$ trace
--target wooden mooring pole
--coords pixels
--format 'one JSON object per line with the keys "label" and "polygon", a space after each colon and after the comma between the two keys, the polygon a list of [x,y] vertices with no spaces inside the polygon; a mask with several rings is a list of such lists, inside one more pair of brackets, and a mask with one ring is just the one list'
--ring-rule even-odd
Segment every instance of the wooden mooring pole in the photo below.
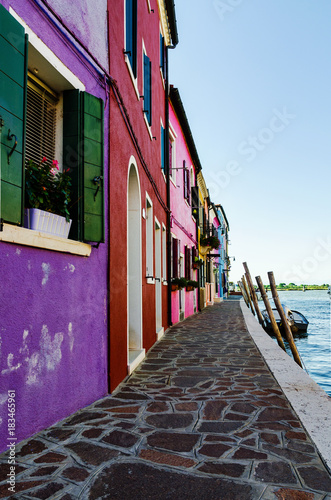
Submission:
{"label": "wooden mooring pole", "polygon": [[295,344],[291,330],[289,325],[284,311],[281,304],[278,294],[274,277],[273,272],[268,272],[268,276],[272,293],[273,299],[281,319],[285,334],[287,340],[290,346],[293,357],[297,364],[302,368],[302,365],[299,353]]}
{"label": "wooden mooring pole", "polygon": [[258,276],[255,278],[257,283],[263,300],[270,319],[271,325],[274,333],[277,339],[277,341],[280,347],[286,352],[286,349],[280,332],[276,321],[269,301],[268,297],[261,278],[262,277]]}
{"label": "wooden mooring pole", "polygon": [[246,279],[248,284],[252,300],[255,308],[259,323],[262,325],[264,323],[262,315],[258,305],[258,302],[254,287],[248,267],[247,263],[245,262],[244,261],[243,265],[245,272]]}
{"label": "wooden mooring pole", "polygon": [[244,289],[243,283],[240,281],[238,281],[238,285],[239,287],[245,302],[247,307],[249,308],[249,303],[246,293]]}
{"label": "wooden mooring pole", "polygon": [[244,274],[242,277],[242,281],[248,300],[252,313],[255,315],[255,311],[252,303],[250,295],[246,281]]}

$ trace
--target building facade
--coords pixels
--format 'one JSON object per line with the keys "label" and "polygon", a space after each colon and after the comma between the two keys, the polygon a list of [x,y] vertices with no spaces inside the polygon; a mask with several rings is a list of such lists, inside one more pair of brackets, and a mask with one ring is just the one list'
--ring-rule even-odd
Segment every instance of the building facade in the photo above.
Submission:
{"label": "building facade", "polygon": [[176,323],[198,311],[198,267],[196,263],[198,259],[197,224],[194,205],[196,202],[194,194],[197,188],[196,181],[196,176],[201,167],[187,118],[178,89],[171,87],[169,105],[169,152],[171,216],[171,252],[172,256],[171,265],[172,290],[171,301],[172,323]]}
{"label": "building facade", "polygon": [[[131,373],[169,326],[193,314],[221,296],[221,281],[228,271],[227,232],[223,232],[225,213],[211,203],[187,117],[178,90],[168,85],[168,50],[176,46],[178,39],[173,0],[101,0],[93,4],[88,0],[72,0],[69,7],[60,0],[0,0],[0,248],[2,325],[0,331],[0,451],[5,450],[8,391],[14,391],[17,405],[17,441],[23,440],[111,392]],[[50,220],[48,203],[59,203],[58,193],[68,192],[59,179],[70,181],[70,196],[65,198],[64,211],[70,213],[71,227],[67,238],[51,234],[48,226],[34,231],[26,208],[45,208],[44,220]],[[222,236],[221,249],[202,244],[203,238],[217,235]],[[186,285],[178,291],[171,291],[174,278],[186,278]],[[38,172],[39,180],[32,189],[31,180]],[[58,188],[55,198],[52,190],[56,179]]]}
{"label": "building facade", "polygon": [[[48,426],[106,394],[108,390],[108,320],[107,305],[109,301],[107,271],[108,214],[104,209],[104,197],[108,198],[108,144],[109,102],[105,79],[108,68],[106,1],[102,0],[92,7],[88,0],[72,0],[69,10],[62,1],[49,0],[49,8],[41,1],[0,0],[0,35],[1,51],[0,76],[1,218],[3,222],[0,233],[1,303],[1,442],[3,448],[7,429],[7,390],[15,390],[17,413],[16,417],[17,439],[21,440]],[[32,160],[37,164],[53,162],[62,171],[70,170],[72,182],[72,224],[68,240],[24,228],[24,201],[28,195],[24,179],[26,160]]]}
{"label": "building facade", "polygon": [[[112,1],[108,1],[109,17],[109,50],[111,82],[110,107],[110,183],[109,187],[110,231],[109,290],[110,306],[110,389],[114,389],[141,361],[152,345],[161,337],[168,326],[167,251],[167,231],[169,212],[167,200],[166,156],[165,149],[167,122],[167,47],[177,44],[177,34],[174,19],[173,2],[161,0],[140,1],[127,0],[117,3],[115,9]],[[122,314],[115,314],[111,311],[122,311]]]}

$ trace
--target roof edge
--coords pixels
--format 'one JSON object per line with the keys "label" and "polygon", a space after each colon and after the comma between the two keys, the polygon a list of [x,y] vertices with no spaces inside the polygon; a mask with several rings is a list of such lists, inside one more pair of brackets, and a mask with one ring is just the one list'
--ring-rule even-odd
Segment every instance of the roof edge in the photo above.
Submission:
{"label": "roof edge", "polygon": [[193,137],[189,124],[185,110],[179,92],[178,88],[176,88],[171,85],[170,88],[169,99],[176,113],[178,118],[186,140],[197,174],[202,170],[202,168]]}

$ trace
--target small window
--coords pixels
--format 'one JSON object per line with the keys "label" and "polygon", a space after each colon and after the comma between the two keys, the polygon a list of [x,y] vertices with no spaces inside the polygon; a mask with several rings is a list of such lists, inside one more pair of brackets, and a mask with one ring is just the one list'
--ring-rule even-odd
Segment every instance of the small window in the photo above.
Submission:
{"label": "small window", "polygon": [[186,246],[185,247],[185,277],[187,280],[191,280],[192,271],[192,250],[190,247]]}
{"label": "small window", "polygon": [[165,156],[165,130],[163,126],[161,125],[160,135],[161,141],[160,139],[161,148],[161,152],[160,150],[161,156],[161,168],[164,174],[166,175]]}
{"label": "small window", "polygon": [[165,282],[167,279],[167,237],[166,228],[163,223],[162,226],[162,277]]}
{"label": "small window", "polygon": [[153,206],[151,201],[148,196],[146,199],[146,278],[153,278],[154,274],[153,263]]}
{"label": "small window", "polygon": [[175,137],[171,131],[171,129],[169,129],[169,167],[170,175],[175,183],[176,183],[176,144]]}
{"label": "small window", "polygon": [[152,72],[151,66],[151,62],[148,56],[144,52],[143,56],[144,72],[144,111],[147,121],[150,126],[152,125],[152,87],[151,70]]}
{"label": "small window", "polygon": [[137,77],[137,0],[126,0],[126,13],[125,11],[126,18],[125,29],[126,27],[125,46],[125,54],[127,55],[130,62],[132,71],[135,78]]}
{"label": "small window", "polygon": [[56,106],[58,102],[58,95],[42,82],[34,77],[29,73],[28,77],[27,92],[26,129],[26,159],[39,163],[44,156],[50,164],[56,159],[55,149],[56,139],[56,129],[57,111]]}
{"label": "small window", "polygon": [[183,164],[183,177],[184,193],[184,197],[190,205],[191,200],[191,196],[190,177],[190,172],[188,168],[186,167],[186,163],[184,159]]}
{"label": "small window", "polygon": [[165,78],[165,49],[164,38],[160,32],[160,67],[162,74],[163,78]]}

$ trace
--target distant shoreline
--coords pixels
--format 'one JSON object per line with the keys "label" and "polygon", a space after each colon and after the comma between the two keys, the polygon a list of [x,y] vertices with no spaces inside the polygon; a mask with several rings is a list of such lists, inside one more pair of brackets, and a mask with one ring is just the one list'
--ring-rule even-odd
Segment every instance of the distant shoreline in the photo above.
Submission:
{"label": "distant shoreline", "polygon": [[[306,287],[305,285],[305,290],[303,290],[302,286],[294,288],[276,287],[277,289],[277,291],[312,291],[324,290],[328,290],[328,286],[313,287]],[[270,286],[268,286],[267,285],[266,290],[270,290]]]}

